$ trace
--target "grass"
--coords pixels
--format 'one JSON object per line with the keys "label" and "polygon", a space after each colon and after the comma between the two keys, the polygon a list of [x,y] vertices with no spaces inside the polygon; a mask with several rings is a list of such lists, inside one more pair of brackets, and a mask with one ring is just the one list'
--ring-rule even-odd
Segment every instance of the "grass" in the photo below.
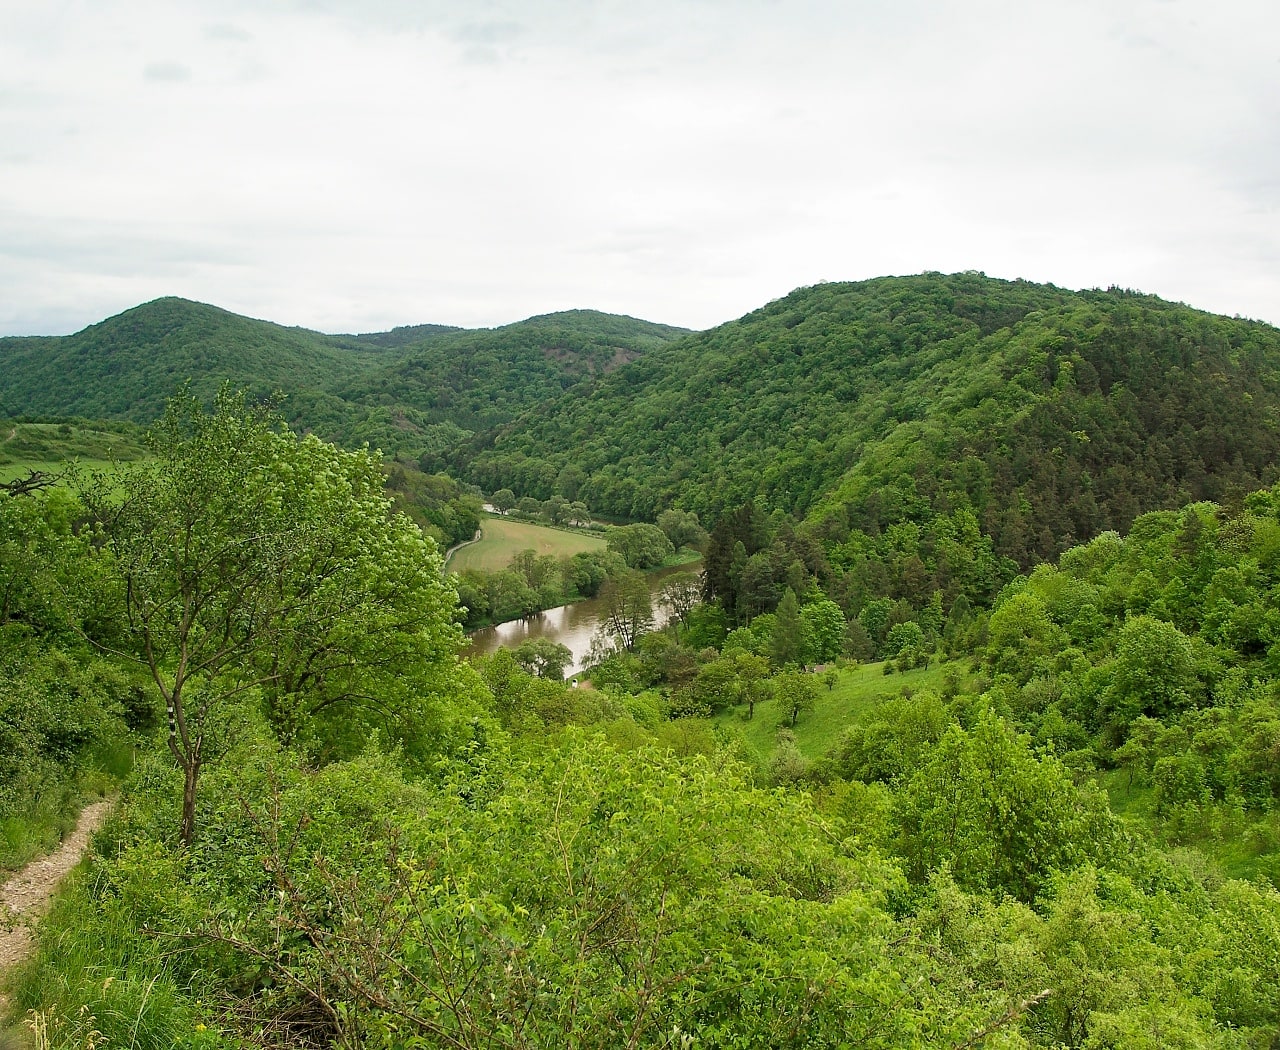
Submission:
{"label": "grass", "polygon": [[500,517],[485,517],[481,523],[482,540],[459,548],[447,562],[447,571],[459,573],[468,569],[495,572],[507,568],[514,556],[522,550],[532,549],[539,555],[550,555],[557,558],[567,558],[577,553],[602,549],[607,545],[602,536],[547,527]]}
{"label": "grass", "polygon": [[1249,811],[1220,802],[1184,807],[1177,811],[1162,814],[1157,811],[1157,793],[1154,787],[1135,779],[1131,782],[1127,769],[1098,771],[1093,780],[1107,793],[1112,812],[1150,828],[1165,849],[1189,849],[1199,853],[1224,877],[1248,880],[1262,878],[1280,886],[1280,815],[1273,810],[1261,812]]}
{"label": "grass", "polygon": [[[927,668],[885,675],[882,661],[839,670],[835,687],[828,690],[820,675],[814,676],[818,694],[815,710],[801,714],[794,731],[798,750],[809,760],[817,760],[836,743],[844,729],[862,720],[882,699],[899,694],[905,687],[915,691],[926,689],[941,691],[947,674],[952,671],[959,675],[962,685],[968,676],[965,662],[936,663]],[[745,706],[716,715],[715,724],[720,731],[737,739],[746,758],[759,762],[767,759],[777,746],[777,734],[782,714],[772,700],[756,705],[754,719],[745,720]]]}
{"label": "grass", "polygon": [[145,454],[139,438],[128,434],[75,424],[29,423],[2,423],[0,427],[0,484],[22,476],[33,470],[58,474],[74,459],[87,470],[107,468],[113,461],[137,460]]}

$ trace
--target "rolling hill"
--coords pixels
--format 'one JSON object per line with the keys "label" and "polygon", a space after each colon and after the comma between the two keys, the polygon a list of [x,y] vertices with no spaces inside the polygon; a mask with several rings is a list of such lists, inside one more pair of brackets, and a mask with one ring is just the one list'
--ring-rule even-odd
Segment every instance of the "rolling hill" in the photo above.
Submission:
{"label": "rolling hill", "polygon": [[555,397],[581,380],[609,371],[684,333],[682,329],[586,310],[545,315],[495,329],[465,330],[439,325],[404,326],[385,333],[332,336],[243,317],[213,306],[167,297],[134,308],[68,337],[0,338],[0,417],[122,419],[146,424],[159,415],[167,398],[187,380],[196,394],[208,400],[224,381],[262,397],[277,391],[287,395],[283,410],[290,423],[346,445],[368,442],[388,452],[436,458],[478,429],[504,423],[521,411]]}
{"label": "rolling hill", "polygon": [[1280,448],[1280,331],[1266,324],[1220,317],[1123,290],[1077,292],[963,272],[805,287],[732,323],[671,343],[474,441],[456,466],[480,485],[545,498],[556,488],[608,514],[651,519],[668,506],[695,511],[709,521],[750,499],[794,516],[836,548],[856,533],[874,538],[898,526],[920,529],[962,507],[973,514],[999,554],[1025,568],[1105,529],[1125,529],[1136,514],[1197,499],[1221,500],[1274,479]]}

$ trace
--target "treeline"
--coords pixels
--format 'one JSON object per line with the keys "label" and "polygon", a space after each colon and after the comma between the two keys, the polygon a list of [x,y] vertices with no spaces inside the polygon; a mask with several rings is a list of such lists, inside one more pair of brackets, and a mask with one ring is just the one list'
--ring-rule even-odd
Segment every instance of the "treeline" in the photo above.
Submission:
{"label": "treeline", "polygon": [[[530,548],[517,553],[506,568],[493,573],[469,568],[456,575],[457,592],[464,615],[463,624],[468,630],[516,619],[585,598],[596,598],[610,582],[631,581],[634,572],[655,569],[673,562],[680,550],[692,558],[704,536],[695,516],[676,512],[663,519],[665,528],[644,523],[603,528],[607,542],[604,550],[583,551],[566,558],[538,554]],[[552,499],[549,507],[532,502],[526,508],[530,517],[567,515],[572,512],[566,501]],[[500,505],[507,502],[495,493]]]}

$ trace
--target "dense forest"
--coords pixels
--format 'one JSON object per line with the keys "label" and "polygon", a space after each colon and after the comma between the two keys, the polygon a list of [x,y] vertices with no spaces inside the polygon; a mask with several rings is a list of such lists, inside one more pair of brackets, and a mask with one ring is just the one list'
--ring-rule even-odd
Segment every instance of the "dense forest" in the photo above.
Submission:
{"label": "dense forest", "polygon": [[0,338],[0,417],[116,419],[148,424],[160,415],[168,398],[185,383],[208,403],[225,381],[261,397],[284,394],[281,410],[291,424],[352,448],[364,443],[413,461],[435,474],[447,453],[481,429],[503,423],[522,411],[556,397],[583,379],[603,374],[684,333],[681,329],[587,310],[549,314],[496,329],[462,330],[439,325],[408,326],[385,333],[333,336],[246,318],[203,304],[170,297],[139,306],[68,337]]}
{"label": "dense forest", "polygon": [[1107,528],[1125,528],[1139,512],[1202,498],[1220,499],[1269,480],[1280,439],[1273,419],[1280,388],[1274,364],[1280,335],[1269,325],[1217,317],[1126,291],[1070,293],[1052,287],[958,273],[804,288],[742,319],[657,350],[630,366],[496,432],[468,466],[475,480],[545,499],[558,485],[606,512],[648,519],[672,505],[712,520],[748,499],[811,521],[839,539],[853,529],[871,536],[901,521],[922,524],[963,504],[972,508],[998,553],[1025,568]]}
{"label": "dense forest", "polygon": [[[533,376],[530,389],[565,391],[533,416],[485,385],[516,382],[497,358],[419,410],[467,435],[447,447],[389,458],[328,444],[250,389],[170,396],[130,462],[83,461],[32,487],[0,490],[0,866],[13,869],[58,839],[86,794],[119,792],[114,815],[7,991],[40,1046],[861,1047],[1275,1047],[1280,1036],[1280,487],[1272,476],[1278,333],[1121,291],[1080,293],[965,274],[807,288],[719,330],[625,348],[621,330],[578,342],[576,374]],[[609,530],[605,551],[576,559],[517,557],[508,589],[598,588],[611,608],[586,687],[562,682],[554,646],[463,660],[459,593],[481,583],[442,576],[439,543],[474,526],[481,501],[468,478],[502,504],[573,515],[575,503],[651,520]],[[424,344],[406,331],[359,363],[360,398],[389,400]],[[684,545],[702,548],[705,571],[669,579],[670,623],[659,631],[639,573]],[[9,424],[36,457],[80,434],[80,424]],[[467,345],[475,334],[427,331],[426,346]]]}

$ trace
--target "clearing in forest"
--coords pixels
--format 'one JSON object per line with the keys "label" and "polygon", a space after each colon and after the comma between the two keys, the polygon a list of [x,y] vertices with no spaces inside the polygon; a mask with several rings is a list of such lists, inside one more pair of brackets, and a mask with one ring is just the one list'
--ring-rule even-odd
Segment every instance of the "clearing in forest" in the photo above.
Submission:
{"label": "clearing in forest", "polygon": [[581,552],[603,549],[607,544],[603,536],[557,529],[501,517],[484,517],[481,522],[482,537],[479,541],[465,545],[456,550],[446,565],[447,571],[459,573],[469,569],[494,572],[507,568],[514,556],[522,550],[532,549],[539,555],[550,555],[557,558],[567,558]]}

